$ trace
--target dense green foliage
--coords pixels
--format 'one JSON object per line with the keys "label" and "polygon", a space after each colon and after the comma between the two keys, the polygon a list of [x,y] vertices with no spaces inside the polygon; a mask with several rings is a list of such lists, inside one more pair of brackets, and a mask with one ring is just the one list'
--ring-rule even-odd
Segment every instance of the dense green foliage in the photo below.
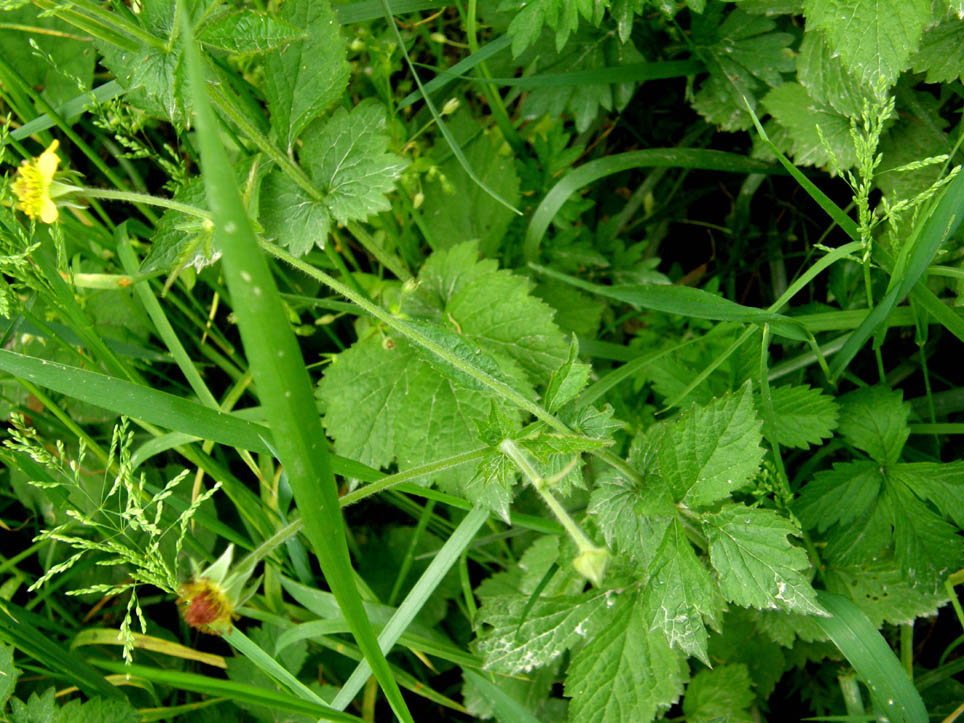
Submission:
{"label": "dense green foliage", "polygon": [[911,722],[960,713],[964,615],[954,589],[964,577],[964,461],[959,460],[962,243],[963,0],[385,0],[146,0],[5,2],[0,21],[0,158],[6,165],[0,187],[0,400],[7,426],[0,461],[0,721],[467,720],[599,722],[791,720],[815,715]]}

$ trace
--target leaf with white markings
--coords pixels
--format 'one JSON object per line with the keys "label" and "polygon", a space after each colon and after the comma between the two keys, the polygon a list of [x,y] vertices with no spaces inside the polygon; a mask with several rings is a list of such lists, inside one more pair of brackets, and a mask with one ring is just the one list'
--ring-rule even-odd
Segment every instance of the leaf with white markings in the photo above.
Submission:
{"label": "leaf with white markings", "polygon": [[738,504],[727,504],[718,513],[702,515],[702,525],[708,541],[711,561],[719,576],[720,588],[726,599],[743,606],[761,609],[775,608],[809,614],[826,614],[816,600],[816,594],[804,573],[810,568],[809,560],[804,550],[793,545],[787,540],[787,535],[798,535],[799,531],[790,521],[772,510],[748,508]]}
{"label": "leaf with white markings", "polygon": [[600,613],[615,604],[619,596],[614,590],[594,591],[581,594],[538,598],[520,625],[525,610],[530,601],[527,595],[498,596],[487,599],[479,610],[476,622],[478,626],[492,626],[480,634],[476,643],[476,650],[484,659],[484,669],[509,674],[531,671],[548,663],[582,640],[594,637],[601,627]]}
{"label": "leaf with white markings", "polygon": [[668,643],[689,655],[694,655],[708,665],[707,636],[704,618],[714,626],[718,626],[718,617],[722,610],[722,600],[706,569],[696,556],[679,519],[671,523],[653,561],[649,566],[650,578],[643,595],[642,611],[647,628],[651,630],[661,630],[665,635]]}
{"label": "leaf with white markings", "polygon": [[574,653],[565,684],[565,693],[572,698],[569,720],[584,723],[608,723],[612,721],[648,721],[669,708],[681,695],[685,678],[685,665],[678,654],[671,650],[660,631],[650,631],[641,619],[641,606],[637,595],[623,594],[610,613],[611,618],[603,630]]}

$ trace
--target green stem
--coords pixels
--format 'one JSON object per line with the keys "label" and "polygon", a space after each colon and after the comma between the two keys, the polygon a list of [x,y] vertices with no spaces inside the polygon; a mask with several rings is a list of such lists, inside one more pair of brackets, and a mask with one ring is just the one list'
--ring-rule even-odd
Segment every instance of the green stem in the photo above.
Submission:
{"label": "green stem", "polygon": [[209,211],[175,201],[147,194],[129,191],[81,187],[79,193],[86,197],[129,202],[133,204],[147,204],[181,212],[189,215],[211,221],[212,215]]}
{"label": "green stem", "polygon": [[597,547],[585,534],[547,487],[546,480],[539,475],[529,462],[522,450],[510,439],[505,439],[498,446],[499,450],[513,461],[525,475],[532,487],[536,490],[579,548],[580,552]]}

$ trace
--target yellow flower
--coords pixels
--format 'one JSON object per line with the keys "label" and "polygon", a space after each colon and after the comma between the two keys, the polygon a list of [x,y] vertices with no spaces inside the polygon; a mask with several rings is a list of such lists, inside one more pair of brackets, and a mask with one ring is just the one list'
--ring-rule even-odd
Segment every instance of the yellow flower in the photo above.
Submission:
{"label": "yellow flower", "polygon": [[23,161],[11,188],[19,200],[19,206],[31,219],[38,218],[44,223],[51,224],[57,220],[59,215],[58,209],[53,199],[52,186],[59,163],[59,157],[55,154],[60,143],[55,139],[39,157]]}

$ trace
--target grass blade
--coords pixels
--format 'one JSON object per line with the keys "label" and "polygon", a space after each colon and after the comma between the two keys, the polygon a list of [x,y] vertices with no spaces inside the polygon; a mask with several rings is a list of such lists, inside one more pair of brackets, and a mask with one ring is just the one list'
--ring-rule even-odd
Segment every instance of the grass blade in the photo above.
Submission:
{"label": "grass blade", "polygon": [[33,615],[12,603],[7,601],[0,601],[0,639],[11,645],[90,695],[100,695],[112,698],[123,697],[122,693],[82,659],[67,651],[50,639],[50,636],[39,631],[31,622]]}
{"label": "grass blade", "polygon": [[819,591],[818,599],[822,606],[831,613],[831,617],[816,617],[812,618],[831,639],[868,687],[877,704],[892,723],[927,723],[928,715],[918,692],[906,674],[895,654],[867,617],[848,598]]}
{"label": "grass blade", "polygon": [[397,109],[401,110],[423,98],[422,93],[433,94],[441,90],[456,80],[465,79],[466,73],[511,45],[511,38],[507,35],[502,35],[497,39],[483,46],[476,52],[465,58],[449,68],[441,71],[430,81],[424,84],[423,91],[416,90],[409,94],[398,104]]}
{"label": "grass blade", "polygon": [[[475,535],[488,518],[488,512],[480,508],[475,508],[466,516],[436,555],[387,624],[378,638],[382,651],[386,654],[395,644],[402,633],[406,630],[445,576],[471,542]],[[361,690],[371,674],[367,661],[363,661],[355,669],[332,703],[335,708],[343,710]]]}
{"label": "grass blade", "polygon": [[475,173],[461,149],[457,141],[442,119],[424,86],[408,54],[405,43],[397,27],[392,18],[390,8],[387,0],[380,0],[382,4],[384,15],[393,30],[397,43],[424,100],[434,120],[439,131],[451,149],[453,154],[466,173],[485,193],[517,215],[523,215],[520,211],[494,191]]}
{"label": "grass blade", "polygon": [[674,167],[724,171],[740,173],[783,173],[771,164],[755,160],[736,154],[704,149],[668,148],[633,151],[614,155],[588,162],[566,174],[548,193],[534,212],[527,230],[524,244],[525,258],[533,262],[537,257],[540,243],[552,220],[571,195],[585,186],[609,175],[636,168],[651,167]]}
{"label": "grass blade", "polygon": [[496,719],[503,723],[542,723],[517,701],[504,692],[501,688],[488,680],[481,674],[471,670],[464,670],[463,674],[480,692],[492,705]]}
{"label": "grass blade", "polygon": [[142,677],[156,684],[168,686],[177,689],[213,696],[223,696],[239,702],[268,707],[275,710],[314,716],[321,720],[325,720],[352,723],[360,723],[362,719],[352,715],[331,709],[330,707],[304,700],[289,694],[232,681],[195,674],[161,669],[137,664],[127,665],[118,662],[96,659],[89,662],[96,667],[116,673]]}
{"label": "grass blade", "polygon": [[387,662],[379,647],[356,590],[328,449],[314,402],[312,385],[273,278],[250,223],[229,162],[218,135],[218,126],[207,93],[199,49],[194,40],[190,22],[182,8],[180,17],[185,49],[184,56],[193,98],[204,183],[215,224],[214,238],[223,253],[223,268],[245,350],[259,394],[296,503],[301,512],[305,531],[323,572],[362,651],[396,715],[404,721],[413,721]]}
{"label": "grass blade", "polygon": [[899,302],[903,300],[923,276],[942,244],[960,225],[964,203],[964,173],[960,173],[947,187],[931,212],[919,227],[920,231],[905,243],[915,244],[902,276],[875,308],[869,313],[863,322],[845,344],[831,366],[831,378],[836,379],[841,375],[850,362]]}

